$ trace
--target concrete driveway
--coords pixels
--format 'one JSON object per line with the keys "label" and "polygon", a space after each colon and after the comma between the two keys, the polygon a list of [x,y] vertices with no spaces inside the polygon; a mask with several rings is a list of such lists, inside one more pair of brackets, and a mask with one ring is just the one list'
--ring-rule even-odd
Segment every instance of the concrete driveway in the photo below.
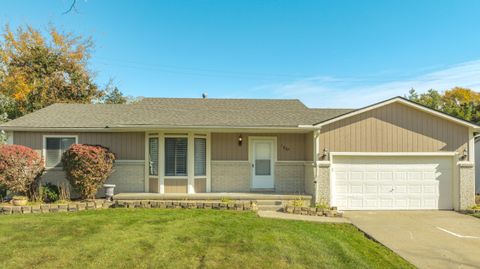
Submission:
{"label": "concrete driveway", "polygon": [[480,268],[480,219],[450,211],[347,211],[344,215],[357,227],[419,268]]}

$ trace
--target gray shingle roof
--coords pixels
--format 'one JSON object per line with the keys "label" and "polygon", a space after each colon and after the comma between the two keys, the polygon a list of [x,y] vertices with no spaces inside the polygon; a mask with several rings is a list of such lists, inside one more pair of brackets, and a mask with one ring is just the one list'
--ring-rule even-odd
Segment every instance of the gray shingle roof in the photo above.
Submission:
{"label": "gray shingle roof", "polygon": [[4,124],[0,127],[21,128],[89,128],[154,126],[203,127],[295,127],[299,125],[310,125],[351,111],[351,109],[310,109],[298,100],[254,99],[212,99],[176,98],[147,98],[137,103],[120,105],[88,104],[55,104]]}

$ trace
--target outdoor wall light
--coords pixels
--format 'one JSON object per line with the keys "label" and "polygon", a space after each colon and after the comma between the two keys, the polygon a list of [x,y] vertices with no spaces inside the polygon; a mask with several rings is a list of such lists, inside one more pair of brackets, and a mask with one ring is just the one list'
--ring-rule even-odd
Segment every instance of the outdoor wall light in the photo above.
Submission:
{"label": "outdoor wall light", "polygon": [[322,158],[323,159],[325,160],[329,158],[328,157],[329,152],[327,148],[324,148]]}
{"label": "outdoor wall light", "polygon": [[242,135],[239,135],[238,140],[238,145],[241,146],[242,146],[243,140],[243,139]]}
{"label": "outdoor wall light", "polygon": [[467,159],[468,155],[468,151],[469,150],[465,149],[463,151],[462,159],[465,160]]}

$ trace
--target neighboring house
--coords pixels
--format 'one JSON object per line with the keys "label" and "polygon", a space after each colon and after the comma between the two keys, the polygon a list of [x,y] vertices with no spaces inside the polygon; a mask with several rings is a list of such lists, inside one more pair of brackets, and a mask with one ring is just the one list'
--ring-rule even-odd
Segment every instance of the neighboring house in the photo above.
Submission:
{"label": "neighboring house", "polygon": [[[480,194],[480,162],[476,162],[475,173],[475,186],[476,194]],[[480,160],[480,137],[475,137],[475,158]]]}
{"label": "neighboring house", "polygon": [[310,109],[297,100],[211,99],[189,99],[147,98],[135,104],[115,105],[56,104],[4,124],[0,128],[8,132],[10,143],[24,145],[35,149],[45,157],[47,170],[43,180],[59,183],[65,177],[59,166],[61,153],[73,143],[99,144],[110,148],[117,156],[115,171],[108,181],[117,185],[116,192],[186,193],[221,192],[264,192],[284,194],[312,194],[316,203],[328,203],[341,209],[361,210],[394,209],[464,209],[474,204],[474,132],[478,131],[479,126],[411,102],[400,96],[358,110],[342,109]]}

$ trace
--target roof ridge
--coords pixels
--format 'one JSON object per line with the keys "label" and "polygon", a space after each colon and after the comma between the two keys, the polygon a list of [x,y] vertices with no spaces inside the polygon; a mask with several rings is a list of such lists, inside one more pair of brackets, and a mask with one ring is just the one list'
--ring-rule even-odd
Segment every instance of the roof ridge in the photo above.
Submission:
{"label": "roof ridge", "polygon": [[185,99],[204,100],[273,100],[271,101],[280,100],[292,100],[301,101],[297,98],[228,98],[230,97],[222,98],[213,98],[209,97],[205,98],[199,97],[143,97],[142,101],[143,100],[148,99]]}

